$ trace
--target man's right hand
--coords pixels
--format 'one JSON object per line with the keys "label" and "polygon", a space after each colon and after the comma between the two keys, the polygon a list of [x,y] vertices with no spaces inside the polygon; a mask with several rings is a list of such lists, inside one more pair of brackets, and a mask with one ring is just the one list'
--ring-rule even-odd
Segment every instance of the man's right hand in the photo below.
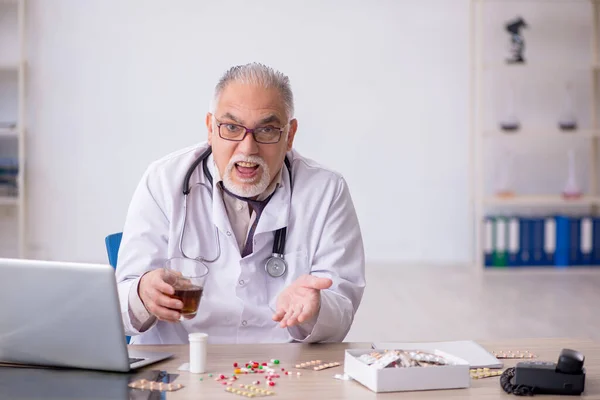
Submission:
{"label": "man's right hand", "polygon": [[149,312],[160,320],[172,322],[178,322],[180,317],[179,310],[184,306],[180,300],[169,297],[175,293],[173,287],[165,281],[165,270],[161,268],[145,273],[140,280],[138,288],[138,293],[144,305]]}

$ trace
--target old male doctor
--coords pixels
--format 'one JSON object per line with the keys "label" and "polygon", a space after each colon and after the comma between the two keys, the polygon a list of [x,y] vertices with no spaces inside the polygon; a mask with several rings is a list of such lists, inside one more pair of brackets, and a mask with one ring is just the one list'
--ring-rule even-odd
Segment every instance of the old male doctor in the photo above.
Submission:
{"label": "old male doctor", "polygon": [[[347,183],[341,175],[304,157],[291,148],[299,125],[294,116],[293,94],[287,77],[267,66],[254,63],[230,68],[216,84],[211,110],[206,117],[208,141],[173,153],[152,163],[143,176],[133,196],[125,223],[116,272],[122,316],[127,334],[132,336],[131,344],[169,344],[188,343],[188,333],[205,332],[212,343],[339,342],[348,334],[365,288],[363,244],[359,225]],[[205,159],[212,185],[201,163],[192,172],[190,184],[196,184],[189,194],[186,226],[181,245],[186,256],[217,260],[207,263],[209,270],[197,315],[192,319],[179,322],[181,301],[170,297],[174,288],[166,282],[163,267],[167,259],[182,256],[179,244],[184,218],[183,182],[187,171],[210,146],[213,152]],[[275,231],[287,226],[284,256],[288,266],[284,276],[272,276],[266,271],[265,261],[272,256]],[[287,156],[290,168],[283,162]]]}

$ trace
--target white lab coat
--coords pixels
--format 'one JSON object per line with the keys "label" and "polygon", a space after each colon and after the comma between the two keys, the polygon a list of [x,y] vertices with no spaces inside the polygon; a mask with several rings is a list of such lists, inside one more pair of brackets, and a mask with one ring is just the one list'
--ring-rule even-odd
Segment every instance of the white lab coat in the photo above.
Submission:
{"label": "white lab coat", "polygon": [[[211,343],[266,343],[300,341],[307,342],[341,342],[347,334],[362,297],[365,285],[363,244],[358,221],[346,182],[341,176],[301,156],[294,150],[286,155],[291,159],[293,176],[293,193],[291,197],[288,170],[282,174],[282,187],[278,188],[261,215],[254,237],[254,253],[242,258],[225,209],[221,192],[213,182],[214,201],[207,188],[196,186],[190,194],[186,230],[182,248],[188,256],[213,258],[217,251],[216,233],[219,237],[221,253],[218,260],[208,265],[210,270],[196,318],[179,323],[158,321],[149,329],[141,333],[134,328],[130,318],[128,296],[133,284],[136,288],[142,273],[163,266],[166,259],[180,256],[179,239],[183,221],[183,204],[182,183],[189,166],[209,146],[205,142],[169,155],[151,164],[143,176],[133,196],[125,223],[116,272],[122,317],[126,333],[132,336],[131,344],[173,344],[188,343],[188,332],[206,332]],[[333,286],[321,292],[321,307],[316,321],[299,328],[281,328],[272,320],[278,294],[302,274],[332,278]],[[272,254],[275,230],[288,226],[285,253],[288,269],[284,277],[272,278],[264,269],[265,262]],[[208,183],[200,165],[191,176],[191,183],[200,182]],[[208,163],[214,178],[215,167],[211,154]]]}

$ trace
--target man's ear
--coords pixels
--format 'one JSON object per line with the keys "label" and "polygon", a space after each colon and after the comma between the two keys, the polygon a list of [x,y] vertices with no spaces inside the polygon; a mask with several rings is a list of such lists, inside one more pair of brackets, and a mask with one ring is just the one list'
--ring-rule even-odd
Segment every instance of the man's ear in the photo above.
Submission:
{"label": "man's ear", "polygon": [[208,112],[206,116],[205,122],[206,124],[208,136],[207,138],[209,146],[210,145],[212,145],[213,128],[212,119],[212,113]]}
{"label": "man's ear", "polygon": [[290,126],[287,139],[287,151],[291,151],[293,144],[293,143],[298,126],[298,122],[296,119],[292,119],[294,120],[290,121]]}

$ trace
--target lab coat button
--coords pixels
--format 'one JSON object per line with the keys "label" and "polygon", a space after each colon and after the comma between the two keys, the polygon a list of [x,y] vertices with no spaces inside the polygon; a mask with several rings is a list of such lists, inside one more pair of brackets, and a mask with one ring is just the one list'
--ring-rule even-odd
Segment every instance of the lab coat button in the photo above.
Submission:
{"label": "lab coat button", "polygon": [[239,280],[239,285],[242,286],[246,283],[245,282],[244,280]]}
{"label": "lab coat button", "polygon": [[245,320],[242,321],[242,326],[246,326],[247,325],[247,321]]}
{"label": "lab coat button", "polygon": [[226,232],[227,236],[231,236],[231,232],[229,231]]}

